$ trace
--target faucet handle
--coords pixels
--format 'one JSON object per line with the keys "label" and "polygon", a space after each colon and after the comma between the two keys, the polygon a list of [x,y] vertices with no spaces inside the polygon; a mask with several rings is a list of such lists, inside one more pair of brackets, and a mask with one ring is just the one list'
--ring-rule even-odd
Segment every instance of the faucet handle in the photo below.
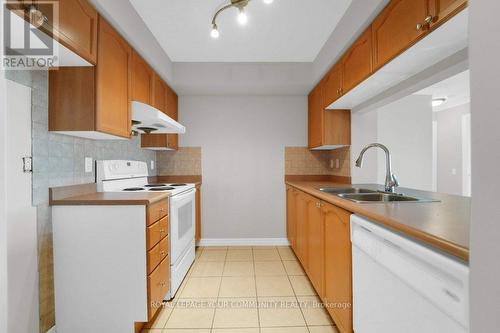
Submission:
{"label": "faucet handle", "polygon": [[399,182],[397,178],[394,174],[391,174],[391,176],[393,184],[394,187],[398,187],[399,186]]}

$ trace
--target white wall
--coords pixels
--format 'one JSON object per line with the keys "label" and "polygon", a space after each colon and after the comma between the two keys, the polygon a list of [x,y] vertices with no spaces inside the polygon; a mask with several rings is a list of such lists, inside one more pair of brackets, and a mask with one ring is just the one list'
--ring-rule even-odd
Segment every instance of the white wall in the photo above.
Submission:
{"label": "white wall", "polygon": [[418,189],[432,190],[432,118],[431,97],[410,95],[390,104],[368,112],[357,112],[352,114],[352,179],[353,183],[373,183],[384,184],[385,180],[386,166],[385,154],[381,150],[373,149],[365,154],[362,168],[357,168],[354,163],[363,147],[374,142],[378,142],[387,146],[391,152],[393,172],[397,177],[401,186]]}
{"label": "white wall", "polygon": [[[417,95],[410,95],[377,110],[378,138],[379,142],[388,146],[392,156],[392,168],[399,181],[400,186],[411,188],[432,191],[432,140],[433,136],[432,129],[432,117],[431,96]],[[385,154],[380,150],[378,158],[378,183],[382,185],[385,181],[386,167]]]}
{"label": "white wall", "polygon": [[180,145],[185,146],[201,146],[203,182],[202,189],[202,239],[266,238],[285,238],[284,146],[305,146],[307,142],[307,96],[180,96],[180,121],[187,127],[188,132],[180,137]]}
{"label": "white wall", "polygon": [[351,175],[353,184],[374,183],[377,181],[378,167],[378,152],[373,149],[366,152],[363,159],[363,167],[359,168],[355,166],[355,162],[363,148],[367,145],[371,143],[377,142],[377,112],[369,112],[363,113],[359,112],[357,113],[352,113],[351,118]]}
{"label": "white wall", "polygon": [[500,107],[498,95],[498,78],[500,74],[500,39],[491,37],[500,30],[500,21],[497,16],[500,11],[500,1],[470,1],[470,58],[471,80],[472,162],[472,210],[470,247],[471,283],[471,333],[496,332],[500,326],[499,306],[500,290],[500,266],[497,261],[500,256],[500,206],[497,199],[498,188],[500,188],[500,178],[498,174],[500,162],[500,133],[499,129],[500,117]]}

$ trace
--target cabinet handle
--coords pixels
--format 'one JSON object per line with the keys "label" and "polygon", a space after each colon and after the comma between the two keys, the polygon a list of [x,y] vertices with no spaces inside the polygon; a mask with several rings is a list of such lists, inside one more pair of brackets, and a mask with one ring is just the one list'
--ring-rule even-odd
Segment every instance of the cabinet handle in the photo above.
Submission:
{"label": "cabinet handle", "polygon": [[427,23],[425,24],[431,24],[433,22],[434,18],[432,15],[430,15],[426,17],[424,21]]}
{"label": "cabinet handle", "polygon": [[423,25],[421,23],[417,23],[416,28],[417,31],[421,31],[423,27]]}
{"label": "cabinet handle", "polygon": [[159,232],[161,234],[165,232],[165,230],[164,229],[160,229]]}

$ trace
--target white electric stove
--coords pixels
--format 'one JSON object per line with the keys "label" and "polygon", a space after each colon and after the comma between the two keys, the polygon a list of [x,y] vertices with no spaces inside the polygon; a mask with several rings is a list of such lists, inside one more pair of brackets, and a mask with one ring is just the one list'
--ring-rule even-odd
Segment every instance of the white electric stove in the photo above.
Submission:
{"label": "white electric stove", "polygon": [[195,184],[175,183],[148,184],[148,168],[146,162],[121,160],[104,160],[97,161],[96,172],[96,179],[98,191],[103,192],[169,192],[169,226],[170,248],[170,292],[166,295],[167,300],[173,298],[181,283],[195,259]]}

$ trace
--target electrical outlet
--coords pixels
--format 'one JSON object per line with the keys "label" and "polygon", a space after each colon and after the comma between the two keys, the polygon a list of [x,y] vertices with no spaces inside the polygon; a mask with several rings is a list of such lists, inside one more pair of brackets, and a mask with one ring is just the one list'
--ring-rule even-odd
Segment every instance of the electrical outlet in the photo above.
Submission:
{"label": "electrical outlet", "polygon": [[154,170],[155,168],[155,163],[152,159],[150,162],[150,166],[151,170]]}
{"label": "electrical outlet", "polygon": [[85,172],[88,173],[92,173],[93,169],[93,159],[90,157],[85,157]]}
{"label": "electrical outlet", "polygon": [[336,161],[335,165],[336,169],[339,169],[340,167],[340,160],[338,159],[336,159]]}
{"label": "electrical outlet", "polygon": [[334,167],[334,163],[333,159],[330,159],[330,168],[333,169]]}

